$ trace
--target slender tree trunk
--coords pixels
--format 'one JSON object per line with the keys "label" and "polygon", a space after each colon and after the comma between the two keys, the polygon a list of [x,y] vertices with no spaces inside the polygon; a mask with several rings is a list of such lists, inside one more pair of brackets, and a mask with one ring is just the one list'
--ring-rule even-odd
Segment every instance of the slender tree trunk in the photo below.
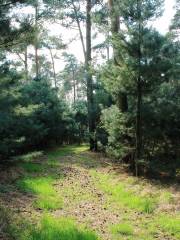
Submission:
{"label": "slender tree trunk", "polygon": [[142,93],[141,74],[141,46],[142,42],[141,37],[142,39],[141,33],[142,35],[141,26],[141,9],[140,2],[141,1],[137,0],[138,22],[138,68],[137,87],[137,97],[136,122],[136,154],[135,165],[136,176],[138,176],[138,160],[141,159],[142,151]]}
{"label": "slender tree trunk", "polygon": [[76,85],[75,74],[74,69],[72,73],[73,75],[73,91],[74,103],[75,105],[76,99]]}
{"label": "slender tree trunk", "polygon": [[107,61],[111,60],[110,59],[110,52],[109,39],[109,32],[108,30],[107,36],[106,36],[108,40],[106,48],[107,52]]}
{"label": "slender tree trunk", "polygon": [[25,52],[25,56],[24,54],[25,60],[24,58],[25,72],[25,77],[27,82],[28,80],[28,56],[27,47],[26,45]]}
{"label": "slender tree trunk", "polygon": [[76,21],[78,28],[80,38],[82,46],[83,51],[84,59],[86,59],[86,52],[84,40],[82,31],[78,15],[77,9],[74,3],[74,0],[71,0],[75,16]]}
{"label": "slender tree trunk", "polygon": [[85,62],[86,70],[87,88],[87,93],[88,111],[88,118],[89,128],[90,140],[89,138],[90,144],[90,150],[97,150],[97,146],[95,136],[95,128],[94,113],[93,104],[94,106],[93,97],[93,83],[91,69],[91,6],[91,0],[86,0],[86,42],[86,58]]}
{"label": "slender tree trunk", "polygon": [[137,102],[136,123],[136,153],[135,170],[136,176],[138,176],[138,160],[141,159],[142,149],[142,120],[141,113],[142,99],[142,95],[141,80],[141,76],[138,76],[137,83]]}
{"label": "slender tree trunk", "polygon": [[38,52],[38,3],[36,3],[35,6],[35,27],[36,31],[35,35],[36,33],[35,40],[35,46],[34,44],[35,52],[35,64],[36,78],[40,77],[39,76],[39,67]]}
{"label": "slender tree trunk", "polygon": [[27,46],[26,46],[23,54],[23,58],[20,53],[17,52],[16,54],[23,63],[24,65],[24,70],[26,83],[28,80],[28,59]]}
{"label": "slender tree trunk", "polygon": [[[114,38],[116,38],[117,34],[119,33],[120,27],[120,21],[118,13],[116,11],[116,0],[109,0],[110,19],[111,21],[111,32]],[[126,112],[128,110],[128,106],[127,95],[125,93],[119,92],[118,96],[117,97],[117,103],[119,108],[122,112]],[[119,57],[119,48],[118,50],[115,43],[113,38],[113,46],[114,64],[117,65],[118,65]]]}
{"label": "slender tree trunk", "polygon": [[90,146],[90,150],[97,150],[97,143],[95,135],[95,127],[96,129],[95,123],[94,112],[93,105],[94,107],[93,96],[93,83],[91,69],[91,12],[92,4],[91,0],[86,0],[86,46],[85,48],[85,44],[79,19],[76,6],[75,7],[74,0],[72,0],[72,3],[75,15],[78,28],[81,42],[85,61],[86,78],[87,86],[87,93],[88,113],[88,121],[90,138],[89,140]]}
{"label": "slender tree trunk", "polygon": [[107,61],[111,60],[110,59],[110,55],[109,46],[106,47],[107,51]]}
{"label": "slender tree trunk", "polygon": [[56,90],[57,88],[57,81],[55,68],[55,64],[53,54],[51,48],[48,48],[50,53],[52,65],[54,79],[54,83]]}

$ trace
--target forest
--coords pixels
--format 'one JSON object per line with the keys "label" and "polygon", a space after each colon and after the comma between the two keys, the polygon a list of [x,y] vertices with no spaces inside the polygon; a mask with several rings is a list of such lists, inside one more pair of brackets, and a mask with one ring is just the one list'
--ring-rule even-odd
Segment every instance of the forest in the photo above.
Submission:
{"label": "forest", "polygon": [[[0,0],[0,240],[149,240],[178,240],[180,236],[180,76],[180,0],[17,0]],[[165,21],[159,27],[155,26],[173,1],[173,14],[168,27]],[[166,27],[166,32],[161,31]]]}

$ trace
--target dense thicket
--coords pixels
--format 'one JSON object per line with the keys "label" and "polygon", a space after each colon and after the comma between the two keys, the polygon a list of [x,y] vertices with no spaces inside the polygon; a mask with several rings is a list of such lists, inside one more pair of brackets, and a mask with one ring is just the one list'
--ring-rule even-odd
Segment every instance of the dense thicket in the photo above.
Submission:
{"label": "dense thicket", "polygon": [[[102,112],[102,123],[108,134],[108,144],[106,149],[109,153],[126,162],[130,162],[136,170],[136,175],[140,171],[159,171],[158,167],[171,168],[173,175],[177,174],[176,170],[179,164],[179,151],[177,146],[179,143],[179,125],[178,121],[179,109],[179,53],[178,40],[170,34],[165,36],[160,35],[157,31],[149,27],[148,24],[152,17],[155,17],[160,14],[161,3],[157,1],[114,1],[116,8],[113,13],[121,19],[121,24],[123,24],[123,28],[111,33],[115,60],[107,64],[103,69],[102,74],[102,78],[106,87],[114,97],[117,107],[113,106],[107,109]],[[128,107],[123,108],[121,99],[122,93],[127,96]]]}

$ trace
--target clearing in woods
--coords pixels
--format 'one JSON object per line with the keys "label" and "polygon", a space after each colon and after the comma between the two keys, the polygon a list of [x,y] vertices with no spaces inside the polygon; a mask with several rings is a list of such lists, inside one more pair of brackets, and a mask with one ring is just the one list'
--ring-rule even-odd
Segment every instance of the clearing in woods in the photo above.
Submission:
{"label": "clearing in woods", "polygon": [[13,167],[5,167],[0,173],[0,239],[33,240],[144,240],[151,240],[155,239],[164,240],[175,240],[180,239],[180,195],[177,185],[163,185],[156,181],[151,181],[141,178],[136,178],[125,172],[122,166],[114,163],[100,154],[88,152],[87,146],[68,146],[54,149],[43,154],[38,152],[19,157]]}

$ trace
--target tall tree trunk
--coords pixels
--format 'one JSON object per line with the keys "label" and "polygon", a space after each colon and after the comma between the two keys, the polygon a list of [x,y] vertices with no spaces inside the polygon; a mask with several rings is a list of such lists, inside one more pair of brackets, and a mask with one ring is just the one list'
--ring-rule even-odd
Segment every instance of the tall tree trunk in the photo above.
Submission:
{"label": "tall tree trunk", "polygon": [[138,160],[140,160],[142,155],[142,94],[141,75],[141,47],[142,41],[141,21],[141,7],[140,2],[141,1],[137,0],[137,4],[138,20],[138,68],[137,87],[137,98],[136,117],[136,154],[135,165],[136,176],[138,176]]}
{"label": "tall tree trunk", "polygon": [[35,64],[36,78],[40,77],[39,76],[39,67],[38,52],[38,1],[35,5],[35,27],[36,31],[35,35],[36,33],[35,40],[35,46],[34,44],[35,52]]}
{"label": "tall tree trunk", "polygon": [[110,59],[110,51],[109,38],[109,30],[107,33],[107,36],[106,36],[108,40],[106,48],[107,54],[107,61],[111,60]]}
{"label": "tall tree trunk", "polygon": [[24,61],[25,69],[25,77],[27,82],[28,80],[28,58],[27,45],[25,48],[25,53],[24,57],[25,57]]}
{"label": "tall tree trunk", "polygon": [[135,173],[137,177],[138,175],[138,160],[142,159],[141,158],[142,150],[142,118],[141,114],[142,98],[141,78],[141,77],[139,74],[137,81],[137,98],[136,115],[136,151],[135,168]]}
{"label": "tall tree trunk", "polygon": [[[116,10],[116,0],[109,0],[110,19],[111,23],[111,32],[113,37],[116,38],[117,34],[119,33],[120,27],[120,17]],[[118,96],[117,97],[117,103],[119,108],[122,112],[126,112],[128,110],[128,106],[127,95],[125,93],[119,92]],[[117,65],[118,65],[119,57],[119,48],[118,50],[115,43],[113,38],[113,46],[114,64]]]}
{"label": "tall tree trunk", "polygon": [[55,64],[53,54],[51,48],[48,48],[50,53],[52,65],[53,73],[54,81],[55,89],[57,89],[57,81],[55,68]]}
{"label": "tall tree trunk", "polygon": [[73,75],[73,91],[74,103],[75,105],[76,99],[76,82],[74,69],[72,73]]}
{"label": "tall tree trunk", "polygon": [[76,21],[78,28],[80,38],[82,46],[84,58],[86,62],[86,52],[84,40],[82,31],[78,15],[77,9],[75,5],[74,0],[71,0],[75,16]]}
{"label": "tall tree trunk", "polygon": [[24,71],[26,83],[28,80],[28,52],[27,51],[28,47],[26,45],[25,47],[25,51],[24,49],[23,58],[20,53],[16,52],[16,54],[23,63],[24,65]]}
{"label": "tall tree trunk", "polygon": [[95,128],[94,113],[93,104],[94,106],[93,97],[93,83],[91,69],[91,9],[92,5],[91,4],[91,0],[86,0],[86,57],[85,61],[86,71],[87,89],[87,93],[88,111],[88,116],[89,130],[90,140],[89,138],[90,144],[90,150],[97,150],[97,146],[95,136]]}

